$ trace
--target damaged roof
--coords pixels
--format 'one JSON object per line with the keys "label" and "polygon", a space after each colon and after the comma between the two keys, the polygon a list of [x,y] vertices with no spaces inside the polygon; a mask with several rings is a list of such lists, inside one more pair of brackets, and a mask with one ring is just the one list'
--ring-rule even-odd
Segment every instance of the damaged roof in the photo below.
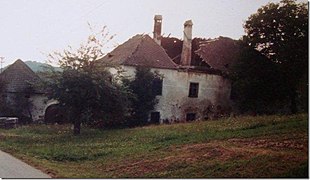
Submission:
{"label": "damaged roof", "polygon": [[[183,41],[174,37],[162,37],[161,41],[161,45],[165,50],[170,58],[177,64],[180,65],[182,49],[183,45]],[[198,56],[195,52],[199,47],[200,42],[206,39],[198,38],[194,38],[192,41],[192,46],[191,65],[194,66],[200,66],[209,67],[206,62],[203,61],[200,56]]]}
{"label": "damaged roof", "polygon": [[219,38],[206,40],[207,41],[202,41],[199,46],[199,49],[194,52],[199,55],[203,60],[204,61],[213,68],[225,72],[229,71],[229,68],[233,66],[236,62],[237,61],[240,54],[240,46],[237,41],[230,38],[220,36]]}
{"label": "damaged roof", "polygon": [[99,62],[124,65],[133,66],[140,66],[154,68],[172,69],[176,69],[177,65],[172,61],[163,48],[159,45],[148,35],[136,35],[124,43],[120,45],[101,59],[100,58]]}
{"label": "damaged roof", "polygon": [[38,83],[41,80],[39,76],[32,71],[22,60],[18,59],[12,64],[8,67],[0,74],[0,78],[6,82],[6,91],[14,93],[19,92],[24,92],[25,89],[29,87],[29,85]]}

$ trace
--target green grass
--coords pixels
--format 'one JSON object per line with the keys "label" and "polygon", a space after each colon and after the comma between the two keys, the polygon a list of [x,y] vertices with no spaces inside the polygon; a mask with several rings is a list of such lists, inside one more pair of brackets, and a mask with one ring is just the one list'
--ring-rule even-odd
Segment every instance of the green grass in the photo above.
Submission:
{"label": "green grass", "polygon": [[151,126],[129,129],[103,130],[83,128],[80,136],[73,136],[69,126],[40,125],[24,126],[16,129],[6,130],[0,130],[0,149],[9,153],[48,173],[54,177],[87,178],[120,178],[133,177],[182,178],[237,177],[308,177],[308,115],[304,114],[290,116],[266,116],[230,118],[213,121],[208,121],[168,125]]}

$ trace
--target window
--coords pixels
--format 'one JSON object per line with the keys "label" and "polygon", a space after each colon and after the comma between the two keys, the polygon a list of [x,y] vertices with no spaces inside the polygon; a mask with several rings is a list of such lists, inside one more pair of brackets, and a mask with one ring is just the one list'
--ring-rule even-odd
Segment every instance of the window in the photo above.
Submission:
{"label": "window", "polygon": [[186,121],[194,121],[196,118],[196,114],[194,113],[187,113],[186,116]]}
{"label": "window", "polygon": [[189,97],[196,97],[194,98],[198,97],[199,83],[190,83],[189,92]]}
{"label": "window", "polygon": [[151,115],[151,123],[153,123],[158,124],[160,120],[160,112],[152,112]]}
{"label": "window", "polygon": [[163,80],[159,78],[155,78],[157,79],[154,79],[152,87],[152,90],[155,95],[162,95]]}

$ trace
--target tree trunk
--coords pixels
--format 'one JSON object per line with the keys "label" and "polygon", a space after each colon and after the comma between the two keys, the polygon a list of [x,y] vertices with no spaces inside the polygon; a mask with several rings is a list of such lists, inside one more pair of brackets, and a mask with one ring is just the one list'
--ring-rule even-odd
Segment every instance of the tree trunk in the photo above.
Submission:
{"label": "tree trunk", "polygon": [[297,101],[296,103],[297,94],[295,90],[291,90],[293,91],[290,93],[290,99],[291,103],[290,107],[291,111],[292,114],[296,114],[297,112]]}
{"label": "tree trunk", "polygon": [[78,118],[74,120],[74,126],[73,131],[74,135],[79,135],[80,133],[81,126],[81,122]]}

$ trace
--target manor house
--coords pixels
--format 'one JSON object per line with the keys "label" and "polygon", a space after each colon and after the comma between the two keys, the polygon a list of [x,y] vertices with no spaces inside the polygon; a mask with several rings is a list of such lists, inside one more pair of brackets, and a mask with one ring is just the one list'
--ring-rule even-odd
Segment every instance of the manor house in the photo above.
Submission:
{"label": "manor house", "polygon": [[[154,27],[153,38],[145,34],[140,34],[136,35],[117,47],[99,61],[103,63],[111,63],[121,66],[124,71],[124,75],[134,78],[136,67],[150,67],[152,72],[157,72],[162,75],[162,79],[156,83],[156,90],[158,102],[154,111],[150,113],[149,120],[155,123],[189,121],[200,119],[208,119],[211,112],[220,111],[229,109],[231,104],[230,100],[231,84],[229,80],[225,78],[225,74],[221,68],[216,69],[203,60],[205,66],[193,65],[192,57],[197,56],[203,56],[202,50],[193,53],[192,46],[192,28],[193,24],[191,20],[185,22],[183,31],[184,35],[181,53],[171,58],[167,49],[162,45],[163,38],[161,34],[162,28],[162,15],[155,15],[154,20]],[[220,63],[216,62],[217,67],[222,67]],[[179,63],[173,61],[179,57]],[[170,46],[169,49],[175,49]]]}
{"label": "manor house", "polygon": [[[235,58],[229,57],[225,60],[217,60],[217,57],[223,57],[223,54],[218,54],[217,49],[221,48],[217,46],[210,54],[210,41],[201,39],[202,40],[192,39],[192,30],[193,24],[191,20],[185,21],[183,30],[184,36],[183,41],[174,38],[162,37],[162,16],[157,14],[154,18],[154,25],[153,38],[146,34],[140,34],[136,35],[117,47],[97,62],[102,63],[110,63],[115,64],[122,68],[125,76],[133,78],[137,67],[149,67],[153,72],[157,72],[163,77],[154,83],[154,86],[158,101],[154,110],[149,114],[149,122],[157,123],[187,121],[209,119],[215,113],[223,111],[229,111],[231,104],[230,98],[231,86],[231,82],[226,77],[226,71]],[[48,100],[46,96],[42,90],[34,89],[27,91],[29,84],[36,84],[40,79],[29,67],[20,60],[18,60],[8,67],[0,76],[3,79],[8,82],[4,98],[11,99],[16,96],[24,98],[32,102],[32,106],[27,108],[25,113],[30,115],[34,121],[45,118],[45,120],[57,114],[55,110],[58,101]],[[111,73],[116,73],[116,69],[111,68]]]}

